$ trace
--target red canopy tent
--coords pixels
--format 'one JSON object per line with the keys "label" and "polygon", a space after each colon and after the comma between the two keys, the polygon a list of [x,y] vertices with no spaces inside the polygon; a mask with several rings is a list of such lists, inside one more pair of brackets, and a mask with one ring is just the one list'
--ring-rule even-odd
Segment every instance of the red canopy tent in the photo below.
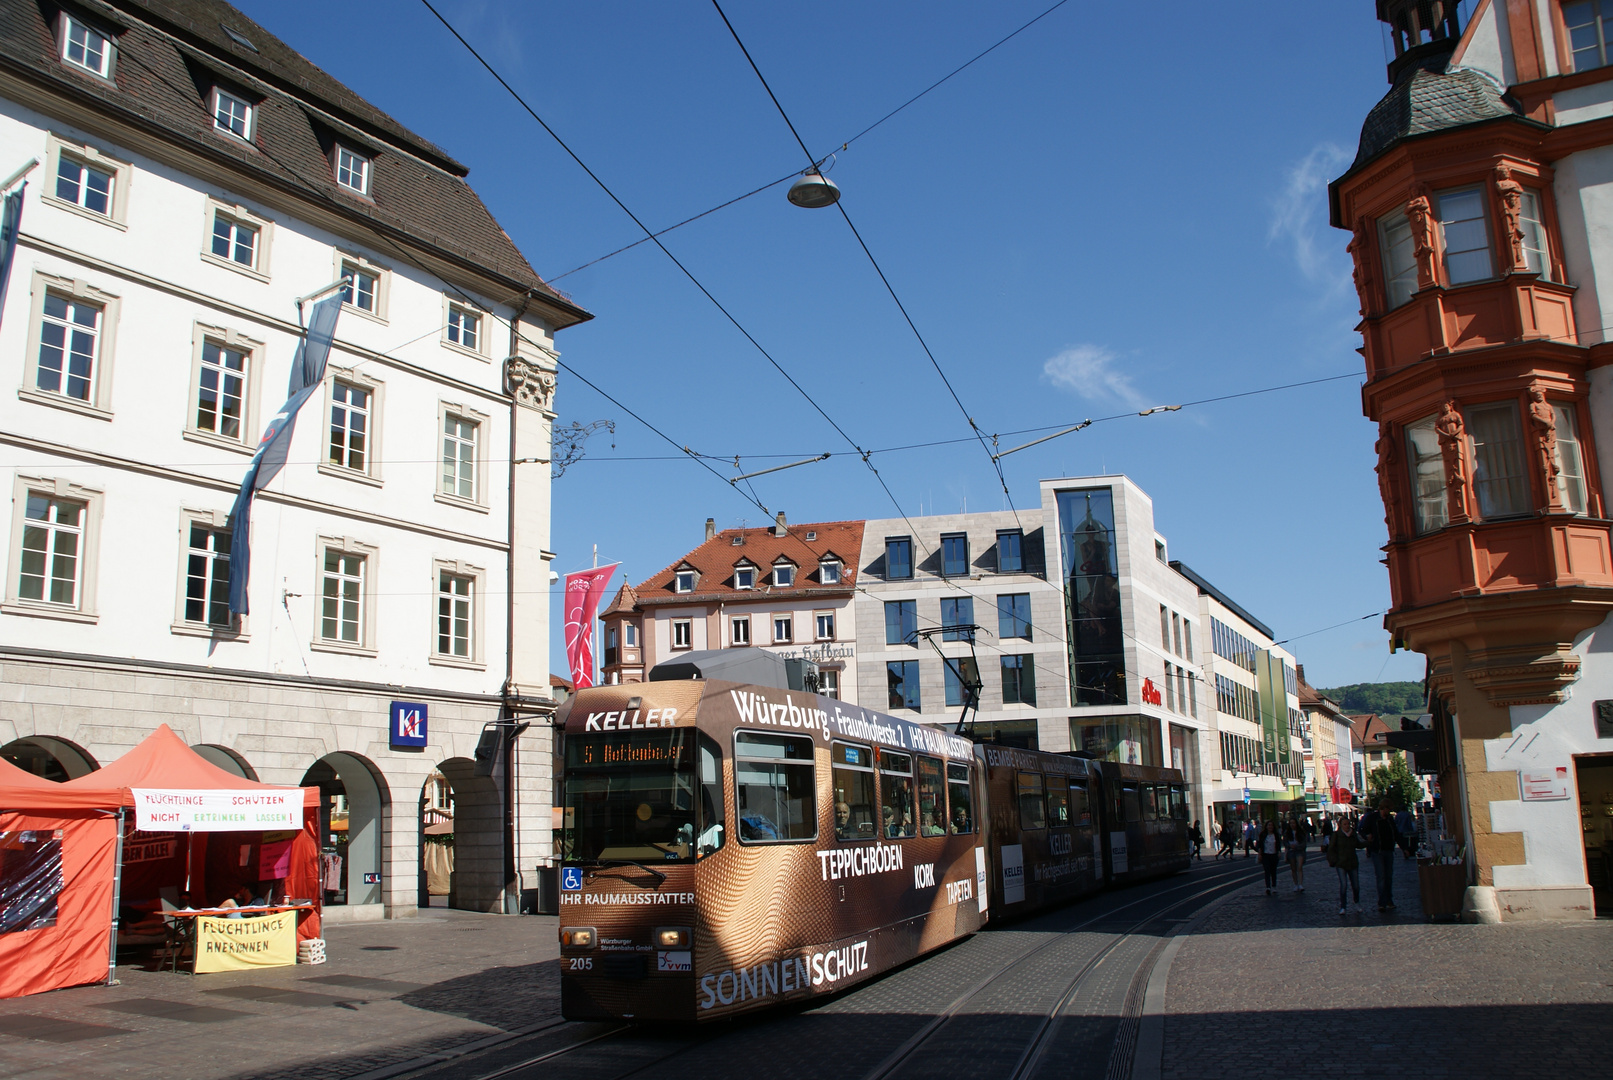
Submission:
{"label": "red canopy tent", "polygon": [[[222,891],[219,897],[197,896],[204,902],[230,896],[239,884],[283,877],[286,896],[320,899],[318,862],[319,789],[303,788],[301,827],[290,840],[271,845],[243,839],[253,827],[227,826],[228,831],[194,834],[136,833],[127,811],[137,806],[136,792],[151,789],[249,795],[290,790],[245,779],[205,761],[165,725],[108,766],[65,783],[50,783],[0,761],[0,998],[104,980],[109,974],[114,896],[119,885],[154,889],[163,872],[182,867],[185,885],[194,891]],[[320,919],[316,909],[299,922],[298,939],[319,937]],[[125,822],[122,839],[137,856],[127,867],[120,865],[119,822]],[[25,873],[32,886],[20,886]]]}

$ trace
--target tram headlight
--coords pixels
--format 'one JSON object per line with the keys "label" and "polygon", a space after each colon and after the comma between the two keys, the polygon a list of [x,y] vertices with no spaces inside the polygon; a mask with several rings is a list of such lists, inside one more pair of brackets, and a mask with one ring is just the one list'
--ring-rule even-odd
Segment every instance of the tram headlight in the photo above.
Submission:
{"label": "tram headlight", "polygon": [[592,948],[596,940],[596,933],[593,927],[562,927],[560,931],[560,942],[562,947],[573,948]]}
{"label": "tram headlight", "polygon": [[692,933],[689,928],[677,927],[663,927],[656,930],[656,942],[658,947],[664,949],[671,949],[688,948],[692,938]]}

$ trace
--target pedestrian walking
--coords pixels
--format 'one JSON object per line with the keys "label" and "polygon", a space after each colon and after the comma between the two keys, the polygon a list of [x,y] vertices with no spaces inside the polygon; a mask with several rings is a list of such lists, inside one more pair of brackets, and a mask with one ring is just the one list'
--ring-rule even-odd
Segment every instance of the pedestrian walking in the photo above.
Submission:
{"label": "pedestrian walking", "polygon": [[1265,893],[1270,896],[1276,892],[1276,876],[1280,859],[1281,843],[1274,822],[1267,820],[1259,838],[1260,859],[1265,877]]}
{"label": "pedestrian walking", "polygon": [[1248,858],[1253,852],[1259,832],[1253,819],[1249,819],[1245,824],[1243,832],[1244,848],[1244,857]]}
{"label": "pedestrian walking", "polygon": [[1215,857],[1218,859],[1225,857],[1231,860],[1235,855],[1237,844],[1237,834],[1233,823],[1230,819],[1223,822],[1219,837],[1220,849]]}
{"label": "pedestrian walking", "polygon": [[1190,857],[1202,861],[1201,850],[1205,840],[1200,820],[1195,819],[1188,834],[1191,845]]}
{"label": "pedestrian walking", "polygon": [[1284,835],[1284,851],[1291,874],[1293,892],[1304,892],[1303,872],[1305,857],[1305,830],[1302,823],[1294,823],[1286,827]]}
{"label": "pedestrian walking", "polygon": [[1369,859],[1372,863],[1377,883],[1379,911],[1394,910],[1393,891],[1394,856],[1397,846],[1396,828],[1390,800],[1383,797],[1379,803],[1377,812],[1363,817],[1358,828],[1358,834],[1366,843]]}
{"label": "pedestrian walking", "polygon": [[1345,915],[1349,909],[1349,893],[1353,891],[1353,901],[1358,911],[1360,903],[1359,861],[1357,851],[1360,845],[1348,816],[1340,819],[1338,826],[1331,834],[1325,853],[1328,864],[1335,869],[1339,890],[1339,915]]}
{"label": "pedestrian walking", "polygon": [[1325,852],[1330,841],[1334,830],[1333,823],[1330,815],[1324,813],[1320,824],[1321,844],[1321,849]]}

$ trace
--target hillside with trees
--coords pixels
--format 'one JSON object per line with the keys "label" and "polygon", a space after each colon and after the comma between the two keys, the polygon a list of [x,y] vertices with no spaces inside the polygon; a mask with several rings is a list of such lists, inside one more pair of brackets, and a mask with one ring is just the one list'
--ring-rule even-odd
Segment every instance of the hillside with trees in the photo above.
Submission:
{"label": "hillside with trees", "polygon": [[1318,688],[1320,693],[1337,703],[1348,714],[1375,713],[1382,715],[1420,714],[1426,711],[1422,684],[1418,682],[1386,682],[1382,683],[1360,683],[1329,689]]}

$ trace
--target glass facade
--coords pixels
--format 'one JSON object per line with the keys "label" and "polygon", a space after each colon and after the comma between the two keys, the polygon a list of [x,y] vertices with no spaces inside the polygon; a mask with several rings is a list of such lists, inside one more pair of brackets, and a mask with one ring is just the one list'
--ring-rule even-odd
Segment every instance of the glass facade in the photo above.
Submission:
{"label": "glass facade", "polygon": [[[1124,635],[1118,574],[1112,488],[1101,488],[1058,491],[1057,500],[1064,576],[1067,583],[1065,598],[1072,705],[1111,705],[1127,703]],[[1157,735],[1154,744],[1157,764]]]}
{"label": "glass facade", "polygon": [[1079,717],[1070,719],[1072,747],[1102,760],[1156,766],[1163,766],[1159,723],[1147,716],[1127,716]]}

